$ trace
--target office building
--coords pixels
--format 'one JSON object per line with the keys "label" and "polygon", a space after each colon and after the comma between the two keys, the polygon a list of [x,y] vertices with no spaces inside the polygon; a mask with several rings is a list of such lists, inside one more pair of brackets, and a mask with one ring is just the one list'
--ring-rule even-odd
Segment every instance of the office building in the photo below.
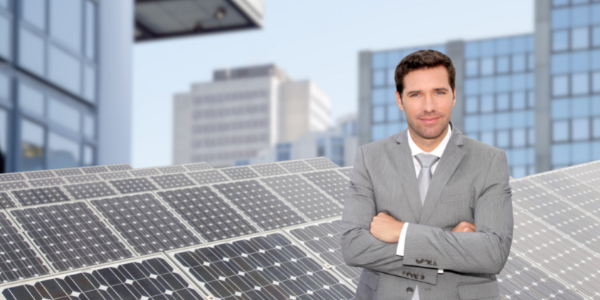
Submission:
{"label": "office building", "polygon": [[536,20],[535,33],[468,41],[450,41],[441,45],[417,47],[380,51],[364,51],[359,54],[359,145],[386,137],[405,129],[407,125],[404,116],[395,103],[394,69],[402,58],[418,49],[436,49],[451,57],[456,69],[457,103],[453,110],[452,120],[458,129],[470,137],[503,149],[507,152],[511,176],[519,177],[594,160],[600,159],[600,66],[600,1],[564,0],[547,1],[537,0],[536,5]]}
{"label": "office building", "polygon": [[130,162],[131,144],[131,55],[134,40],[147,41],[176,36],[191,35],[260,27],[262,20],[262,0],[213,1],[193,0],[184,1],[76,0],[0,0],[0,173]]}
{"label": "office building", "polygon": [[274,65],[215,70],[213,77],[213,81],[193,84],[189,92],[177,94],[174,98],[173,162],[177,164],[205,161],[216,167],[230,166],[257,156],[260,150],[272,147],[277,143],[296,140],[310,130],[315,131],[325,130],[331,122],[330,100],[315,84],[308,80],[300,81],[293,81],[280,69]]}

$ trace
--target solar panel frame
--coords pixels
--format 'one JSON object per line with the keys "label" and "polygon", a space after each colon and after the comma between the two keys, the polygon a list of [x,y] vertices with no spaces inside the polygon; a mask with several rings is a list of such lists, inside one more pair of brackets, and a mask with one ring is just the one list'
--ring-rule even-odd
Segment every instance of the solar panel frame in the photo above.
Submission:
{"label": "solar panel frame", "polygon": [[27,182],[33,187],[43,187],[56,186],[60,186],[68,183],[61,177],[54,177],[52,178],[47,178],[32,180],[28,180]]}
{"label": "solar panel frame", "polygon": [[108,181],[113,188],[123,195],[145,192],[156,191],[160,189],[154,185],[147,177],[137,177],[135,178],[129,178],[125,179],[113,180]]}
{"label": "solar panel frame", "polygon": [[113,165],[105,165],[105,167],[109,169],[110,172],[115,172],[133,170],[133,168],[128,164],[115,164]]}
{"label": "solar panel frame", "polygon": [[287,175],[291,173],[287,171],[287,170],[278,164],[276,163],[263,163],[265,164],[261,164],[249,165],[250,168],[261,177],[280,175]]}
{"label": "solar panel frame", "polygon": [[337,169],[341,167],[339,166],[330,160],[323,156],[320,157],[310,158],[303,160],[317,170],[322,170]]}
{"label": "solar panel frame", "polygon": [[[214,183],[226,182],[230,180],[226,175],[217,169],[213,169],[211,170],[204,170],[195,172],[191,172],[187,173],[187,176],[193,179],[197,184],[202,185],[206,185]],[[209,178],[206,177],[213,177]]]}
{"label": "solar panel frame", "polygon": [[20,173],[3,173],[5,174],[0,174],[0,183],[10,182],[15,181],[22,181],[26,180],[25,176],[24,176]]}
{"label": "solar panel frame", "polygon": [[16,199],[20,207],[26,207],[43,204],[58,203],[63,203],[70,202],[72,199],[67,192],[63,190],[60,186],[50,186],[46,187],[16,190],[12,190],[11,193],[14,199]]}
{"label": "solar panel frame", "polygon": [[347,177],[350,178],[351,172],[352,174],[353,167],[351,166],[349,167],[344,167],[337,169],[338,172]]}
{"label": "solar panel frame", "polygon": [[[78,184],[66,185],[63,186],[71,196],[75,200],[92,199],[102,197],[106,197],[115,196],[120,194],[114,190],[107,182],[103,181],[99,181],[97,182],[91,182]],[[92,193],[89,189],[93,189]]]}
{"label": "solar panel frame", "polygon": [[10,182],[1,182],[0,185],[0,191],[8,191],[18,189],[23,189],[28,188],[31,186],[26,182],[28,181],[12,181]]}
{"label": "solar panel frame", "polygon": [[56,175],[51,171],[53,170],[44,170],[40,171],[34,171],[21,173],[24,174],[29,180],[33,179],[37,179],[48,178],[56,177]]}
{"label": "solar panel frame", "polygon": [[81,175],[86,174],[79,168],[68,168],[66,169],[55,169],[53,170],[57,175],[62,177],[66,176]]}
{"label": "solar panel frame", "polygon": [[214,169],[211,165],[205,162],[199,162],[201,163],[195,163],[181,165],[190,172],[196,171],[209,170]]}
{"label": "solar panel frame", "polygon": [[223,173],[233,181],[251,179],[255,179],[261,177],[259,174],[247,166],[239,166],[235,167],[221,168],[219,170]]}
{"label": "solar panel frame", "polygon": [[103,181],[97,175],[93,174],[87,174],[83,175],[68,176],[62,177],[65,179],[69,182],[69,184],[83,183],[90,182]]}
{"label": "solar panel frame", "polygon": [[86,174],[93,174],[110,172],[110,170],[104,166],[102,165],[100,165],[98,166],[81,167],[80,169]]}
{"label": "solar panel frame", "polygon": [[146,177],[154,175],[159,175],[163,174],[156,169],[156,168],[146,168],[142,169],[137,169],[131,170],[128,172],[134,176],[132,177]]}
{"label": "solar panel frame", "polygon": [[179,165],[173,165],[171,166],[167,166],[159,167],[155,168],[157,169],[163,174],[183,173],[187,172],[187,171],[183,166]]}
{"label": "solar panel frame", "polygon": [[[320,191],[343,206],[344,205],[345,197],[349,183],[348,179],[346,177],[335,170],[320,170],[322,171],[306,172],[301,173],[302,177],[306,179],[306,181],[313,185],[316,189]],[[324,176],[326,174],[334,174],[339,177],[334,179],[334,185],[339,185],[331,190],[327,190],[316,182],[314,179],[320,177]],[[342,187],[342,182],[344,182],[344,187]],[[343,190],[343,195],[341,194]]]}
{"label": "solar panel frame", "polygon": [[279,166],[280,165],[291,173],[298,173],[305,172],[313,171],[317,170],[310,165],[302,160],[290,160],[292,161],[288,161],[278,162]]}
{"label": "solar panel frame", "polygon": [[18,201],[16,199],[12,198],[9,192],[0,192],[0,208],[6,209],[7,208],[11,208],[18,207],[20,206]]}
{"label": "solar panel frame", "polygon": [[151,176],[150,177],[154,183],[160,187],[160,190],[166,190],[171,189],[189,187],[197,185],[195,182],[183,173],[172,173],[170,174],[165,174],[161,175]]}
{"label": "solar panel frame", "polygon": [[103,178],[101,179],[106,181],[110,180],[121,179],[133,178],[133,176],[129,173],[126,171],[115,171],[113,172],[101,173],[97,175]]}

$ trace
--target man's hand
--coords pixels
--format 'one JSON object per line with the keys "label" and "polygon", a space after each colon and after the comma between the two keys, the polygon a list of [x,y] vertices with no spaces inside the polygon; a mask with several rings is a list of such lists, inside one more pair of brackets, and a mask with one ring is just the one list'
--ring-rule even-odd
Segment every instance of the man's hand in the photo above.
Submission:
{"label": "man's hand", "polygon": [[471,223],[464,221],[460,223],[451,231],[454,232],[475,232],[475,225]]}
{"label": "man's hand", "polygon": [[399,239],[404,223],[395,219],[384,212],[380,212],[377,216],[374,217],[370,226],[370,233],[375,237],[380,240],[384,242],[391,243],[397,243]]}

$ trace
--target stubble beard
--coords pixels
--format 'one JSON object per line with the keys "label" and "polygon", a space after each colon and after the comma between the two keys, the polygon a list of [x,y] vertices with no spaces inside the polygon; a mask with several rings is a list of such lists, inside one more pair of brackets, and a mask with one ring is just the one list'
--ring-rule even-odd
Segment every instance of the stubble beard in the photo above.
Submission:
{"label": "stubble beard", "polygon": [[448,125],[446,122],[442,122],[438,127],[431,128],[433,127],[420,126],[416,126],[411,122],[407,122],[410,128],[418,135],[422,138],[427,139],[435,139],[441,136],[444,131]]}

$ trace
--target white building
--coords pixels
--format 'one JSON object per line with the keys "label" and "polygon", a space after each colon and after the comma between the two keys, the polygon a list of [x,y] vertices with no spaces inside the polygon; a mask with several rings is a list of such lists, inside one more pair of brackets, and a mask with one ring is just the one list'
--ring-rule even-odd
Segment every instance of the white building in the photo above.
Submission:
{"label": "white building", "polygon": [[175,94],[173,106],[174,120],[173,163],[178,164],[205,161],[216,167],[232,166],[237,161],[250,159],[257,156],[258,152],[264,149],[273,147],[276,143],[295,140],[312,130],[325,130],[331,122],[330,100],[315,84],[308,80],[300,81],[293,81],[280,69],[274,65],[215,70],[212,82],[192,84],[190,92]]}

